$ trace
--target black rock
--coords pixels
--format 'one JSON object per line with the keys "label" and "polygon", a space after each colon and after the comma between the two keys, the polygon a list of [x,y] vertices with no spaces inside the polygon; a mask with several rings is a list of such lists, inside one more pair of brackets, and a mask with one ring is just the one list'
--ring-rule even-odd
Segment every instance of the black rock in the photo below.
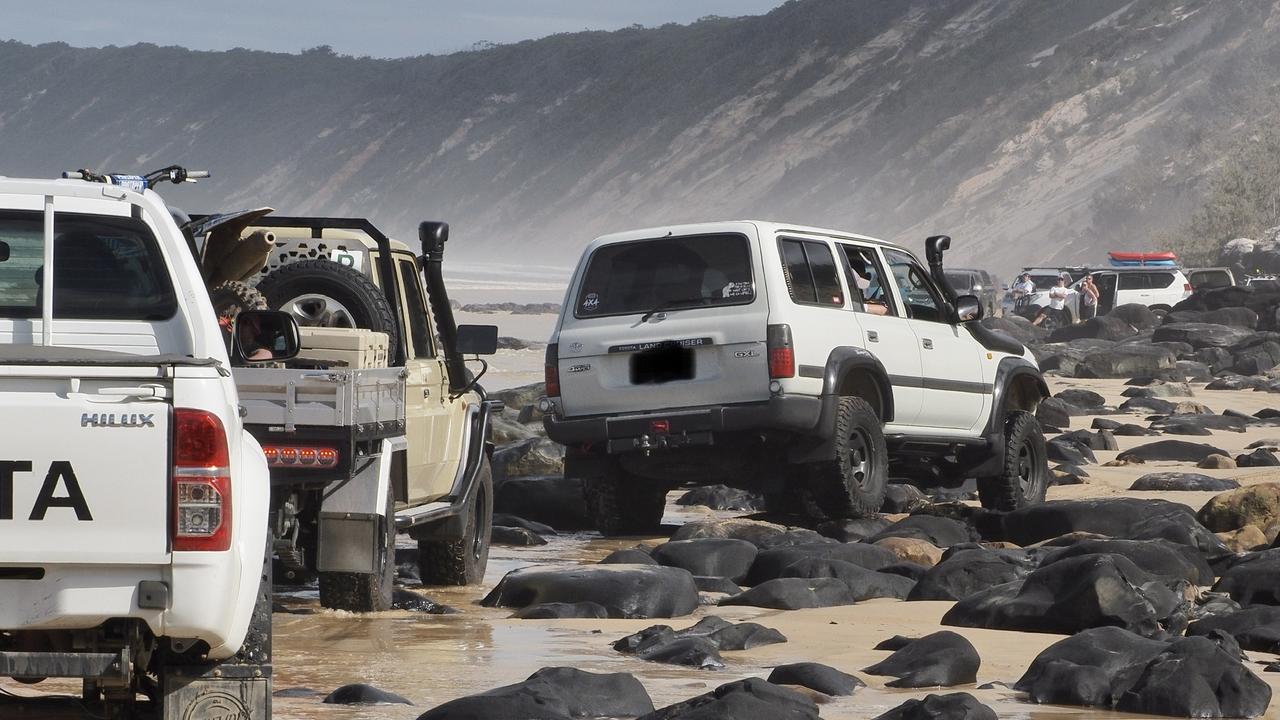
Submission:
{"label": "black rock", "polygon": [[1162,440],[1133,448],[1121,453],[1117,458],[1121,460],[1198,462],[1211,454],[1228,455],[1227,451],[1207,444],[1189,442],[1178,440]]}
{"label": "black rock", "polygon": [[1099,499],[1045,502],[1007,513],[1001,519],[1002,536],[987,538],[994,540],[1007,539],[1023,547],[1074,532],[1087,532],[1117,538],[1140,540],[1162,538],[1194,548],[1211,561],[1231,553],[1215,535],[1197,521],[1193,512],[1185,505],[1164,500],[1147,500],[1134,498]]}
{"label": "black rock", "polygon": [[1070,425],[1070,417],[1074,414],[1082,414],[1081,410],[1060,398],[1053,397],[1043,400],[1037,408],[1035,414],[1037,419],[1042,426],[1065,428]]}
{"label": "black rock", "polygon": [[923,578],[930,568],[916,563],[903,561],[882,568],[876,572],[889,575],[896,575],[911,580],[913,584]]}
{"label": "black rock", "polygon": [[694,576],[695,583],[699,591],[707,593],[737,594],[741,592],[742,588],[733,581],[723,577]]}
{"label": "black rock", "polygon": [[775,524],[761,521],[735,518],[724,520],[711,520],[688,523],[678,527],[671,536],[671,540],[686,540],[702,538],[727,538],[744,540],[751,543],[761,550],[768,548],[803,544],[834,543],[836,542],[813,531],[801,528],[786,528]]}
{"label": "black rock", "polygon": [[759,678],[748,678],[720,686],[713,691],[641,716],[635,720],[765,720],[819,720],[818,708],[814,702],[802,694]]}
{"label": "black rock", "polygon": [[872,648],[875,650],[894,651],[899,650],[918,639],[900,635],[896,635],[882,641]]}
{"label": "black rock", "polygon": [[1090,460],[1091,450],[1087,456],[1085,452],[1089,448],[1083,448],[1072,442],[1059,439],[1054,439],[1046,442],[1047,456],[1049,461],[1054,462],[1081,465],[1096,461],[1096,457]]}
{"label": "black rock", "polygon": [[865,540],[878,534],[891,525],[890,521],[884,518],[876,517],[861,518],[826,521],[818,526],[818,532],[823,535],[845,543]]}
{"label": "black rock", "polygon": [[997,714],[989,707],[984,705],[969,693],[960,692],[941,695],[932,693],[921,699],[911,699],[883,714],[878,716],[873,720],[997,720]]}
{"label": "black rock", "polygon": [[1108,418],[1094,418],[1090,427],[1095,430],[1104,430],[1113,431],[1119,428],[1122,424],[1115,420]]}
{"label": "black rock", "polygon": [[494,512],[513,514],[562,530],[583,530],[594,529],[594,523],[586,507],[580,479],[555,476],[540,477],[524,477],[508,479],[495,487]]}
{"label": "black rock", "polygon": [[1208,618],[1192,623],[1187,630],[1187,636],[1203,636],[1215,631],[1222,631],[1231,635],[1243,649],[1257,652],[1274,653],[1280,652],[1280,607],[1265,605],[1257,605],[1226,615]]}
{"label": "black rock", "polygon": [[1101,394],[1084,389],[1076,388],[1068,388],[1053,395],[1068,404],[1083,409],[1093,409],[1102,408],[1105,404],[1105,399]]}
{"label": "black rock", "polygon": [[1133,397],[1121,404],[1118,409],[1122,412],[1134,412],[1146,414],[1154,413],[1159,414],[1166,414],[1173,413],[1176,408],[1175,403],[1156,397]]}
{"label": "black rock", "polygon": [[725,666],[717,645],[706,637],[696,636],[672,637],[649,643],[636,650],[636,654],[641,660],[666,664],[689,666],[704,669],[719,669]]}
{"label": "black rock", "polygon": [[1106,317],[1117,317],[1132,326],[1138,331],[1149,331],[1161,325],[1161,318],[1152,311],[1148,306],[1136,303],[1125,303],[1113,308]]}
{"label": "black rock", "polygon": [[789,546],[762,550],[757,556],[746,579],[746,584],[754,585],[767,580],[784,576],[783,571],[796,561],[807,558],[836,559],[855,564],[870,570],[876,570],[897,562],[897,557],[888,549],[867,543],[821,543]]}
{"label": "black rock", "polygon": [[910,601],[933,600],[959,600],[974,593],[1023,578],[1035,568],[1036,562],[1024,553],[1018,554],[992,551],[984,548],[974,548],[946,554],[937,565],[927,571],[906,598]]}
{"label": "black rock", "polygon": [[742,605],[784,610],[825,607],[854,604],[856,600],[845,583],[833,578],[803,578],[781,577],[761,583],[742,593],[721,600],[718,605],[725,606]]}
{"label": "black rock", "polygon": [[1117,627],[1101,627],[1085,630],[1051,645],[1038,655],[1021,678],[1013,685],[1016,690],[1027,693],[1035,703],[1110,708],[1133,683],[1148,663],[1164,650],[1168,643],[1142,637]]}
{"label": "black rock", "polygon": [[498,545],[519,546],[538,546],[547,544],[547,540],[527,528],[496,526],[492,526],[491,542]]}
{"label": "black rock", "polygon": [[1240,488],[1238,481],[1228,479],[1216,478],[1198,473],[1182,472],[1158,472],[1144,475],[1140,477],[1130,486],[1129,490],[1170,492],[1177,491],[1222,491]]}
{"label": "black rock", "polygon": [[1234,375],[1226,375],[1217,378],[1205,386],[1205,390],[1242,390],[1246,389],[1263,390],[1267,390],[1268,382],[1265,378]]}
{"label": "black rock", "polygon": [[965,524],[951,518],[920,514],[907,517],[891,525],[873,538],[869,542],[891,537],[912,538],[926,541],[940,548],[944,548],[974,540],[970,528]]}
{"label": "black rock", "polygon": [[726,538],[702,538],[692,540],[670,541],[652,550],[651,557],[661,565],[682,568],[697,576],[725,577],[738,584],[744,580],[758,554],[757,547],[746,541]]}
{"label": "black rock", "polygon": [[1048,337],[1048,342],[1056,343],[1085,338],[1093,338],[1116,341],[1127,339],[1137,334],[1138,330],[1123,319],[1113,314],[1095,317],[1080,323],[1069,325],[1065,325],[1054,330]]}
{"label": "black rock", "polygon": [[1170,434],[1181,435],[1209,435],[1211,430],[1215,430],[1235,432],[1244,432],[1248,423],[1241,418],[1225,415],[1198,414],[1194,415],[1177,414],[1156,420],[1151,425],[1152,429]]}
{"label": "black rock", "polygon": [[392,604],[393,609],[437,615],[454,614],[458,612],[456,609],[436,602],[426,597],[410,591],[399,589],[393,589]]}
{"label": "black rock", "polygon": [[778,666],[774,668],[768,678],[769,682],[781,685],[797,685],[832,696],[851,696],[859,687],[865,687],[865,683],[853,675],[847,674],[827,665],[811,662],[804,662]]}
{"label": "black rock", "polygon": [[1042,566],[1023,579],[972,594],[962,599],[943,616],[942,625],[1070,634],[1089,628],[1107,626],[1122,627],[1145,637],[1163,637],[1183,619],[1175,616],[1186,611],[1173,589],[1153,580],[1124,556],[1111,554],[1068,557]]}
{"label": "black rock", "polygon": [[1127,378],[1139,375],[1159,375],[1173,369],[1176,363],[1176,356],[1166,348],[1145,344],[1128,344],[1089,353],[1085,356],[1076,369],[1076,376],[1083,378]]}
{"label": "black rock", "polygon": [[851,563],[831,558],[803,558],[783,569],[784,577],[813,579],[820,578],[834,578],[843,582],[848,588],[853,599],[859,601],[876,598],[890,598],[905,599],[915,584],[914,579],[897,574],[880,571],[872,571]]}
{"label": "black rock", "polygon": [[557,531],[549,525],[532,521],[518,516],[506,513],[493,513],[493,525],[498,526],[523,528],[540,535],[556,535]]}
{"label": "black rock", "polygon": [[322,702],[326,704],[339,704],[346,705],[361,704],[396,704],[413,705],[413,703],[399,695],[365,684],[349,684],[338,688],[325,697]]}
{"label": "black rock", "polygon": [[703,506],[718,510],[728,510],[751,511],[764,509],[763,497],[755,493],[722,485],[700,486],[687,492],[675,501],[677,505],[694,506]]}
{"label": "black rock", "polygon": [[893,514],[900,513],[910,513],[929,505],[929,499],[920,489],[913,485],[890,483],[886,488],[884,499],[881,506],[881,512]]}
{"label": "black rock", "polygon": [[1235,459],[1237,466],[1241,468],[1252,467],[1269,467],[1280,466],[1280,458],[1277,458],[1275,454],[1265,448],[1259,448],[1250,453],[1238,455]]}
{"label": "black rock", "polygon": [[654,559],[650,553],[640,549],[631,548],[614,551],[601,560],[599,564],[624,564],[647,565],[658,565],[659,563]]}
{"label": "black rock", "polygon": [[1061,464],[1051,468],[1054,470],[1076,476],[1080,478],[1089,477],[1089,474],[1082,468],[1078,466],[1065,464]]}
{"label": "black rock", "polygon": [[1209,323],[1172,323],[1163,325],[1155,329],[1152,338],[1154,342],[1169,341],[1184,342],[1198,349],[1208,347],[1229,347],[1249,338],[1253,333],[1249,329]]}
{"label": "black rock", "polygon": [[629,673],[598,674],[567,667],[541,669],[522,682],[447,702],[419,716],[418,720],[570,720],[574,718],[630,717],[652,713],[653,704],[642,684]]}
{"label": "black rock", "polygon": [[1280,605],[1280,555],[1274,550],[1248,554],[1224,571],[1213,589],[1214,591],[1228,593],[1232,599],[1244,606],[1257,605]]}
{"label": "black rock", "polygon": [[698,607],[699,595],[692,575],[683,569],[642,565],[598,564],[566,567],[556,566],[532,566],[510,571],[481,602],[483,606],[521,608],[534,604],[594,602],[606,608],[612,616],[631,618],[672,617],[690,614]]}
{"label": "black rock", "polygon": [[1183,717],[1258,717],[1266,711],[1272,695],[1270,687],[1240,662],[1239,646],[1229,649],[1206,637],[1189,637],[1177,639],[1150,661],[1135,683],[1119,698],[1116,707],[1122,711]]}
{"label": "black rock", "polygon": [[1160,539],[1149,540],[1105,539],[1084,538],[1059,546],[1050,545],[1041,563],[1047,565],[1066,558],[1094,554],[1114,554],[1126,557],[1147,574],[1175,580],[1185,580],[1195,585],[1204,586],[1211,585],[1214,580],[1213,570],[1203,556],[1188,546]]}
{"label": "black rock", "polygon": [[1151,436],[1156,436],[1160,434],[1159,431],[1147,428],[1134,424],[1123,424],[1110,431],[1116,436],[1132,437]]}
{"label": "black rock", "polygon": [[565,603],[554,602],[530,605],[520,609],[511,616],[515,619],[566,619],[575,618],[598,619],[606,619],[610,617],[609,610],[600,604],[593,602]]}
{"label": "black rock", "polygon": [[946,687],[974,682],[981,662],[977,651],[969,641],[959,634],[949,631],[940,631],[911,642],[882,661],[864,669],[868,674],[892,676],[897,680],[886,683],[886,687],[918,688],[923,687]]}

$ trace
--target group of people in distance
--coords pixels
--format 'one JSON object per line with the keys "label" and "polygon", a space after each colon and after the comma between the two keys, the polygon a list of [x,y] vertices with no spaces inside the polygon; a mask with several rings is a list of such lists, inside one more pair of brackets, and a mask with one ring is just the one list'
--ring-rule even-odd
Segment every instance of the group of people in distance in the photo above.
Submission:
{"label": "group of people in distance", "polygon": [[[1054,287],[1049,289],[1049,305],[1042,308],[1032,323],[1039,326],[1050,312],[1061,313],[1065,308],[1067,299],[1075,294],[1080,294],[1079,313],[1078,321],[1082,322],[1093,318],[1096,314],[1099,296],[1099,292],[1092,275],[1088,273],[1080,284],[1079,290],[1068,286],[1071,281],[1070,275],[1064,272],[1058,278]],[[1037,292],[1036,288],[1029,273],[1023,272],[1010,290],[1015,299],[1029,296]]]}

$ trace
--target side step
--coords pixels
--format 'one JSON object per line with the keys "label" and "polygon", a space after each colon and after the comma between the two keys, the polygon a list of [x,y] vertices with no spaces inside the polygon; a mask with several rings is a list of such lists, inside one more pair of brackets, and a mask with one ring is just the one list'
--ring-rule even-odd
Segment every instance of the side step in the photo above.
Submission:
{"label": "side step", "polygon": [[111,653],[7,652],[0,652],[0,676],[16,678],[36,678],[59,677],[128,682],[130,675],[130,666],[126,650]]}

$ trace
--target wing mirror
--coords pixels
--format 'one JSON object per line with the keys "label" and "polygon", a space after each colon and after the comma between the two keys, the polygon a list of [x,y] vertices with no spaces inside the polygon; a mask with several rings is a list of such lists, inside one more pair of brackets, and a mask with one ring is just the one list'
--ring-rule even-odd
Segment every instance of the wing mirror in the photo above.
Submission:
{"label": "wing mirror", "polygon": [[498,341],[498,327],[494,325],[458,325],[457,330],[456,348],[459,355],[492,355],[496,353]]}
{"label": "wing mirror", "polygon": [[236,316],[233,329],[233,364],[282,361],[296,357],[300,350],[300,338],[297,323],[289,313],[280,311],[244,310]]}
{"label": "wing mirror", "polygon": [[962,323],[980,320],[983,315],[983,308],[979,298],[973,295],[964,295],[956,298],[955,305],[958,322]]}

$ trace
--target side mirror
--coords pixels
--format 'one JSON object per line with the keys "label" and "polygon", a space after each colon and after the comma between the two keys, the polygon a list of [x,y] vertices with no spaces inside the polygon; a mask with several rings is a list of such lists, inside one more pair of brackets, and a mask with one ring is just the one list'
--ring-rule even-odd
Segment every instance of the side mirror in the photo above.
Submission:
{"label": "side mirror", "polygon": [[233,329],[234,345],[233,362],[273,362],[291,359],[297,356],[301,347],[297,323],[289,313],[280,311],[244,310],[236,316]]}
{"label": "side mirror", "polygon": [[4,262],[10,259],[11,250],[10,245],[6,242],[0,241],[0,262]]}
{"label": "side mirror", "polygon": [[978,298],[972,295],[964,295],[957,298],[955,304],[957,318],[960,323],[980,320],[983,315],[983,308]]}
{"label": "side mirror", "polygon": [[498,327],[494,325],[458,325],[457,332],[456,349],[459,355],[492,355],[496,353],[498,340]]}

